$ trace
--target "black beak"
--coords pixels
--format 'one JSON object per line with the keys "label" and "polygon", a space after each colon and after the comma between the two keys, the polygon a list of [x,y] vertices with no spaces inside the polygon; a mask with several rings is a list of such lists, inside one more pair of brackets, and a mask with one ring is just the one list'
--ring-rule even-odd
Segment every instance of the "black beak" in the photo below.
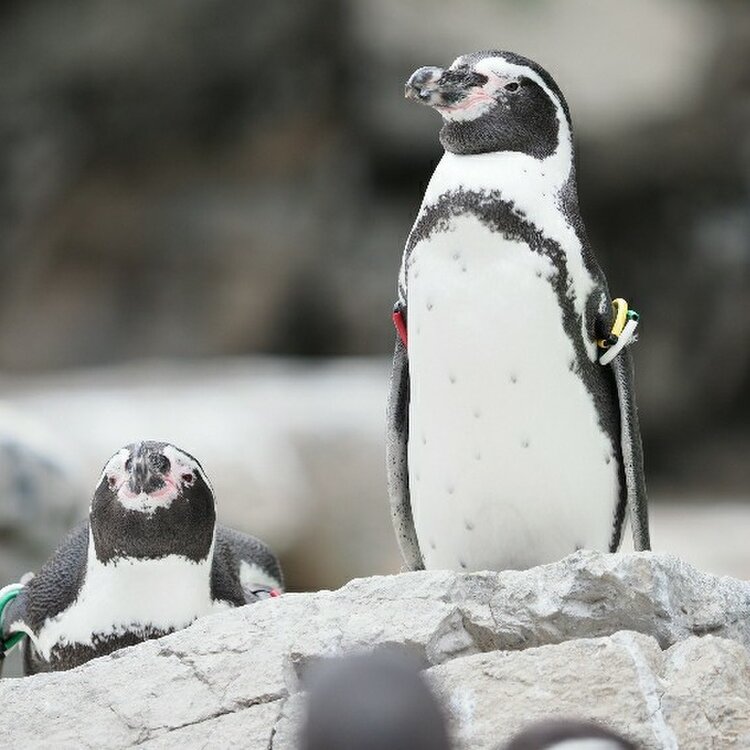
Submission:
{"label": "black beak", "polygon": [[161,474],[164,469],[169,470],[169,460],[160,453],[153,453],[146,444],[140,443],[134,447],[130,458],[131,464],[128,484],[131,491],[136,494],[152,492],[164,486],[164,481]]}
{"label": "black beak", "polygon": [[432,66],[428,66],[417,69],[410,77],[405,85],[405,97],[414,99],[429,106],[449,106],[458,102],[465,97],[470,89],[482,85],[488,81],[487,77],[466,67],[448,70]]}
{"label": "black beak", "polygon": [[405,85],[405,97],[428,103],[432,92],[437,89],[438,82],[444,71],[440,68],[431,66],[427,66],[418,69],[410,76]]}
{"label": "black beak", "polygon": [[148,466],[147,460],[145,455],[138,455],[133,458],[132,463],[129,482],[130,488],[134,493],[139,493],[143,491],[143,487],[148,480],[150,472]]}

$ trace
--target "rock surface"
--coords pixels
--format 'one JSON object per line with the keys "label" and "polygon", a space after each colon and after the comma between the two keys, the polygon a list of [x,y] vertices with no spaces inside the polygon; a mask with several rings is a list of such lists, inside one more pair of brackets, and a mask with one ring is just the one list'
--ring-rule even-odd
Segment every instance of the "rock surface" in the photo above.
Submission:
{"label": "rock surface", "polygon": [[291,595],[201,620],[182,632],[122,651],[68,672],[0,682],[0,702],[16,711],[16,721],[6,723],[4,742],[13,747],[77,747],[122,748],[138,744],[149,748],[237,746],[281,750],[294,748],[296,728],[304,709],[303,685],[306,668],[319,659],[369,647],[404,649],[420,658],[434,687],[448,711],[458,749],[495,748],[528,721],[555,714],[573,715],[607,724],[651,749],[748,747],[750,733],[750,583],[707,575],[672,557],[645,553],[612,556],[582,551],[558,563],[522,572],[460,574],[438,571],[354,580],[338,591]]}
{"label": "rock surface", "polygon": [[0,540],[0,586],[19,579],[25,572],[38,570],[40,559],[45,559],[69,530],[86,512],[89,496],[75,453],[63,440],[58,439],[38,420],[0,402]]}

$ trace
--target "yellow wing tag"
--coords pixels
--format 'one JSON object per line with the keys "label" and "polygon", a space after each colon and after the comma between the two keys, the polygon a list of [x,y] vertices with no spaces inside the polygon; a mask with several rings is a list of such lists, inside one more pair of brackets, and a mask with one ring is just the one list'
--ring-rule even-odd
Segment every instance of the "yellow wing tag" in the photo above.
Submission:
{"label": "yellow wing tag", "polygon": [[633,310],[629,309],[627,301],[622,298],[617,298],[612,301],[615,312],[615,318],[609,339],[598,339],[597,344],[603,352],[599,360],[600,364],[605,365],[609,364],[626,345],[632,341],[639,322],[639,314]]}

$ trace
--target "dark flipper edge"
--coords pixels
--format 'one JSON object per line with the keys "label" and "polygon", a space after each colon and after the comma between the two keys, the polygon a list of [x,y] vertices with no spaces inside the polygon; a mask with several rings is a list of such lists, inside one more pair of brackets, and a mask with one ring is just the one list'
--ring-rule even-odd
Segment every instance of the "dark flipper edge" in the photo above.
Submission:
{"label": "dark flipper edge", "polygon": [[408,353],[401,339],[397,338],[395,347],[387,413],[386,451],[388,488],[393,522],[398,542],[406,567],[411,570],[423,569],[424,565],[414,526],[409,491],[408,456],[409,371]]}
{"label": "dark flipper edge", "polygon": [[634,394],[634,374],[631,352],[626,348],[614,358],[611,364],[616,381],[619,399],[621,419],[621,447],[629,513],[633,536],[635,551],[651,550],[650,541],[646,489],[644,477],[643,454],[638,418]]}

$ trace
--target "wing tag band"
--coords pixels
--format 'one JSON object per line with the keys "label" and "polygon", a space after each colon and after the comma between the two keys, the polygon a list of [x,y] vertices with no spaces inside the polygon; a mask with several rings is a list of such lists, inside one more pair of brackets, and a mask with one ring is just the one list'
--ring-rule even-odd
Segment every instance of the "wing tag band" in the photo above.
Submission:
{"label": "wing tag band", "polygon": [[17,597],[24,587],[22,583],[12,583],[0,589],[0,658],[3,658],[7,652],[14,648],[24,637],[25,633],[21,632],[13,633],[6,639],[2,639],[4,614],[7,606]]}
{"label": "wing tag band", "polygon": [[598,339],[597,344],[603,351],[599,360],[600,365],[608,365],[622,349],[634,340],[635,332],[639,323],[639,314],[634,310],[629,309],[627,301],[621,297],[612,301],[615,312],[615,319],[610,334],[607,339]]}

